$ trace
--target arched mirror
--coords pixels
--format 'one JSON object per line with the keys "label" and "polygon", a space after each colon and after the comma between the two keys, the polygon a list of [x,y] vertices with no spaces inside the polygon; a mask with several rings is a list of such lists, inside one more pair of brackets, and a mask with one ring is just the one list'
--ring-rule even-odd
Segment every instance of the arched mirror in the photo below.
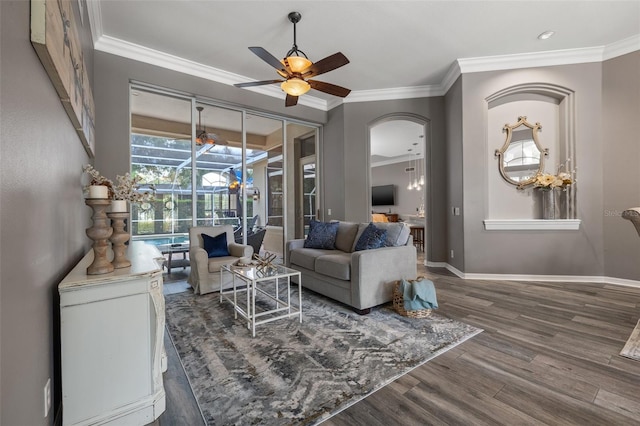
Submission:
{"label": "arched mirror", "polygon": [[540,123],[532,124],[527,121],[525,116],[520,116],[515,124],[511,125],[507,124],[503,127],[503,132],[506,132],[506,139],[502,148],[496,150],[494,154],[498,157],[499,163],[499,171],[503,178],[510,184],[517,186],[517,189],[522,189],[527,186],[534,183],[537,175],[543,171],[544,165],[544,157],[549,156],[548,149],[542,148],[538,140],[538,134],[541,129]]}

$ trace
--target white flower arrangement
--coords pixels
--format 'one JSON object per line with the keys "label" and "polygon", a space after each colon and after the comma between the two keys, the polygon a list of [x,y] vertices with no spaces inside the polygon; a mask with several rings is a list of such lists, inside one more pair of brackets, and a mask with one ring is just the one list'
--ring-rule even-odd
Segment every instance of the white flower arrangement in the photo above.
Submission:
{"label": "white flower arrangement", "polygon": [[85,194],[89,192],[89,187],[95,185],[102,186],[106,186],[108,189],[109,199],[113,198],[112,197],[113,191],[113,182],[109,179],[103,176],[102,176],[92,165],[88,164],[82,167],[83,172],[88,174],[91,179],[89,183],[83,187]]}
{"label": "white flower arrangement", "polygon": [[[576,182],[574,176],[576,169],[567,171],[567,166],[571,160],[570,158],[558,166],[556,174],[540,173],[537,175],[534,183],[534,187],[544,190],[551,190],[555,188],[560,188],[563,190],[567,190],[569,186]],[[565,169],[565,172],[560,170]]]}
{"label": "white flower arrangement", "polygon": [[124,176],[120,175],[116,175],[116,183],[113,187],[113,200],[126,200],[132,203],[137,203],[150,202],[155,200],[155,196],[156,190],[154,185],[152,184],[147,185],[149,189],[145,191],[140,190],[141,186],[139,181],[143,180],[141,176],[132,176],[128,171]]}

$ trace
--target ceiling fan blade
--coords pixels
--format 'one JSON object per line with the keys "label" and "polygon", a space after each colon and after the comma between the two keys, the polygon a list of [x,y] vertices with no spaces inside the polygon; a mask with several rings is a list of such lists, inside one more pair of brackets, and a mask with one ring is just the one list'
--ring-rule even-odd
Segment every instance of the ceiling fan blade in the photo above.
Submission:
{"label": "ceiling fan blade", "polygon": [[303,77],[307,78],[319,75],[333,70],[345,65],[349,63],[349,60],[340,52],[339,52],[318,61],[310,66],[305,70],[301,73]]}
{"label": "ceiling fan blade", "polygon": [[287,107],[296,105],[298,101],[298,97],[287,94],[285,102],[285,106]]}
{"label": "ceiling fan blade", "polygon": [[248,87],[264,85],[276,83],[280,83],[284,80],[266,80],[264,81],[257,81],[253,82],[239,83],[233,85],[236,87]]}
{"label": "ceiling fan blade", "polygon": [[312,80],[307,80],[307,81],[313,89],[333,95],[341,97],[346,97],[351,91],[351,90],[343,87],[328,83],[320,81]]}
{"label": "ceiling fan blade", "polygon": [[259,57],[277,70],[285,74],[288,75],[292,72],[274,56],[262,47],[249,47],[249,51],[250,50]]}

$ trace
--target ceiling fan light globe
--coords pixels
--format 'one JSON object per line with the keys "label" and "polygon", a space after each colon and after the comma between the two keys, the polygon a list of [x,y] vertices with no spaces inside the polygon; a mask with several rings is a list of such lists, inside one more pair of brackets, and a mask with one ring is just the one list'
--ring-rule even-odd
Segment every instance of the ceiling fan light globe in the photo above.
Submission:
{"label": "ceiling fan light globe", "polygon": [[297,78],[291,78],[281,84],[281,89],[286,93],[292,96],[299,96],[304,94],[308,92],[312,87],[305,81],[301,79]]}
{"label": "ceiling fan light globe", "polygon": [[207,131],[201,131],[197,136],[195,142],[196,140],[196,145],[203,145],[208,144],[213,145],[215,144],[215,140],[209,136],[206,132]]}
{"label": "ceiling fan light globe", "polygon": [[311,61],[304,57],[300,56],[289,56],[282,60],[283,65],[288,66],[291,71],[295,73],[300,73],[305,70],[313,64]]}

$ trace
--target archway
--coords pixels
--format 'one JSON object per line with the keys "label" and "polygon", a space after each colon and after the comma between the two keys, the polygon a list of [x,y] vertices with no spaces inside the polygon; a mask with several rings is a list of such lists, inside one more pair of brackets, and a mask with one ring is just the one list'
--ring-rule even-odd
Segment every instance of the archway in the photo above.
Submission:
{"label": "archway", "polygon": [[369,163],[368,185],[371,219],[384,219],[392,221],[404,221],[411,226],[419,258],[424,257],[425,265],[431,242],[429,229],[431,221],[430,184],[430,124],[428,119],[414,114],[397,113],[381,117],[368,124],[368,159]]}

